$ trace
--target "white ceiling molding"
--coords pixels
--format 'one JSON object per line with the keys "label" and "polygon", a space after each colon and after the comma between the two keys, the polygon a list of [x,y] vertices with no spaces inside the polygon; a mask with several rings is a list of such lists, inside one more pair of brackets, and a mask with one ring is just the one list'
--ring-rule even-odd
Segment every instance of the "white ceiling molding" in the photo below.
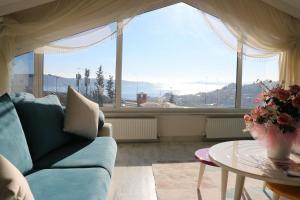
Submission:
{"label": "white ceiling molding", "polygon": [[6,15],[12,13],[30,8],[34,7],[50,2],[55,1],[56,0],[0,0],[0,16]]}
{"label": "white ceiling molding", "polygon": [[268,4],[290,15],[295,17],[296,18],[300,19],[300,0],[261,0]]}

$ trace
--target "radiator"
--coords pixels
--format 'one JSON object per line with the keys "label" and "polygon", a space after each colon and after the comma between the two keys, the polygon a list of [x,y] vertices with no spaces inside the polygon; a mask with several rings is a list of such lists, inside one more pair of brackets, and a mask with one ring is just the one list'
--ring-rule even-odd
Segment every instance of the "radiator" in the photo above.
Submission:
{"label": "radiator", "polygon": [[205,133],[207,138],[237,138],[250,137],[249,133],[243,132],[243,129],[245,129],[245,125],[243,119],[244,118],[207,118]]}
{"label": "radiator", "polygon": [[113,137],[118,140],[150,140],[157,139],[157,119],[155,118],[108,118],[105,122],[111,123],[113,127]]}

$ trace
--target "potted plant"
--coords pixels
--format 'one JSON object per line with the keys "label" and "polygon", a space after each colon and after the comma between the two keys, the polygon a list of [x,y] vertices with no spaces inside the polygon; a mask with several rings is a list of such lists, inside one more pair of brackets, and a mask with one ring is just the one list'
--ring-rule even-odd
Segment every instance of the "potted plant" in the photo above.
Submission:
{"label": "potted plant", "polygon": [[290,89],[284,89],[283,84],[274,83],[271,81],[266,82],[258,81],[259,86],[261,87],[263,91],[255,101],[260,104],[249,113],[244,115],[244,119],[246,126],[246,131],[249,131],[252,137],[260,141],[266,148],[268,157],[274,159],[279,159],[281,160],[288,159],[293,145],[298,143],[300,130],[300,85],[293,85],[288,88]]}

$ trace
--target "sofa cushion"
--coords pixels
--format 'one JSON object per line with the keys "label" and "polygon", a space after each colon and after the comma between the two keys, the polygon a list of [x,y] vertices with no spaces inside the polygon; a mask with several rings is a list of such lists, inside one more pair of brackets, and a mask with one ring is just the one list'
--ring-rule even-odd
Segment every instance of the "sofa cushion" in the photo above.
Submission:
{"label": "sofa cushion", "polygon": [[23,92],[19,92],[10,94],[9,95],[14,104],[22,101],[30,100],[35,99],[34,95],[29,93]]}
{"label": "sofa cushion", "polygon": [[25,178],[15,166],[4,157],[0,154],[0,199],[3,200],[14,200],[12,199],[21,200],[34,200],[34,198],[28,184],[26,179]]}
{"label": "sofa cushion", "polygon": [[25,137],[20,121],[14,106],[8,94],[6,94],[0,97],[0,153],[5,157],[19,170],[23,173],[27,173],[33,166],[27,143]]}
{"label": "sofa cushion", "polygon": [[32,192],[36,200],[98,200],[106,200],[107,196],[110,179],[110,177],[107,171],[101,168],[84,168],[80,169],[46,169],[33,173],[26,177],[29,183]]}
{"label": "sofa cushion", "polygon": [[[98,127],[98,133],[100,129],[101,130],[104,126],[105,122],[105,116],[103,112],[104,111],[99,110],[99,114]],[[62,108],[63,106],[64,115],[66,113],[66,109],[63,105]]]}
{"label": "sofa cushion", "polygon": [[35,168],[69,168],[92,167],[101,167],[107,169],[111,175],[114,165],[116,156],[117,148],[116,142],[113,138],[109,137],[98,137],[94,140],[90,140],[84,139],[78,140],[61,148],[50,153],[35,163]]}
{"label": "sofa cushion", "polygon": [[68,134],[63,131],[63,125],[64,113],[58,98],[54,95],[50,95],[42,98],[29,99],[25,99],[21,101],[15,103],[16,109],[19,115],[28,143],[30,151],[33,161],[34,161],[53,150],[60,147],[65,144],[72,140],[72,135]]}
{"label": "sofa cushion", "polygon": [[100,110],[99,111],[99,118],[98,131],[104,126],[105,122],[105,117],[104,113]]}
{"label": "sofa cushion", "polygon": [[90,100],[69,86],[67,94],[67,103],[64,122],[64,131],[66,131],[84,137],[91,139],[96,139],[97,135],[99,123],[99,105],[96,103]]}

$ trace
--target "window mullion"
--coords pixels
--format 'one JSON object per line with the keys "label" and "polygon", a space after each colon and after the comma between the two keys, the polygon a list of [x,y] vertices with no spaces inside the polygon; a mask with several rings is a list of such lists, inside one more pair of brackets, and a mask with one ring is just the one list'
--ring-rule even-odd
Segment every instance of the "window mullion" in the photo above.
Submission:
{"label": "window mullion", "polygon": [[121,22],[117,22],[117,38],[116,57],[116,71],[115,78],[115,107],[116,109],[120,109],[121,107],[121,96],[122,78],[122,60],[123,42],[123,25],[122,20]]}
{"label": "window mullion", "polygon": [[236,95],[235,108],[241,108],[242,88],[242,79],[243,61],[243,44],[239,41],[238,42],[237,62],[237,66],[236,81]]}

